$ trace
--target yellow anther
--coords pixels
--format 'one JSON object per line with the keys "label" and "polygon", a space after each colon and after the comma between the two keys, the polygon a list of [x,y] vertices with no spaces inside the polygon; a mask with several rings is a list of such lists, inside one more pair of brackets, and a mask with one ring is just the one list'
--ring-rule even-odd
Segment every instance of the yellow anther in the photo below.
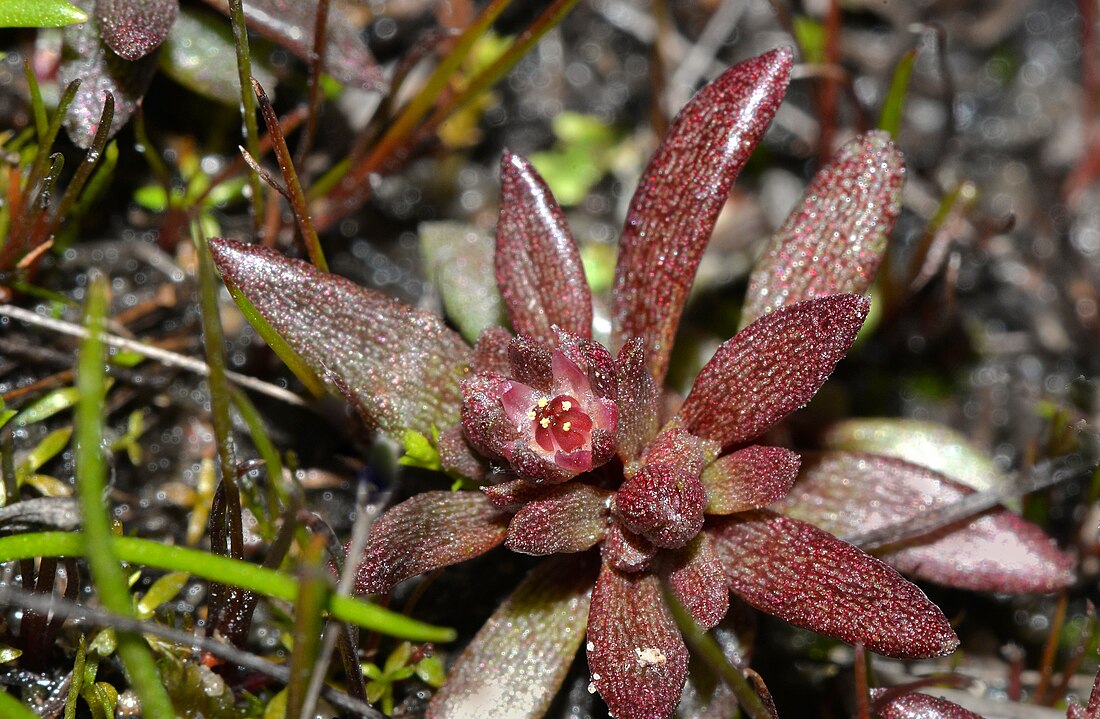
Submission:
{"label": "yellow anther", "polygon": [[572,403],[569,401],[563,401],[562,404],[562,410],[564,411],[568,411],[571,409]]}
{"label": "yellow anther", "polygon": [[542,428],[547,429],[551,422],[550,418],[544,416],[539,422]]}
{"label": "yellow anther", "polygon": [[544,397],[538,400],[537,405],[540,409],[544,408],[549,404],[548,400]]}
{"label": "yellow anther", "polygon": [[536,418],[536,412],[533,408],[526,413],[526,414],[528,418],[532,420]]}
{"label": "yellow anther", "polygon": [[571,422],[567,421],[563,423],[562,428],[563,431],[566,432],[570,431],[571,427]]}

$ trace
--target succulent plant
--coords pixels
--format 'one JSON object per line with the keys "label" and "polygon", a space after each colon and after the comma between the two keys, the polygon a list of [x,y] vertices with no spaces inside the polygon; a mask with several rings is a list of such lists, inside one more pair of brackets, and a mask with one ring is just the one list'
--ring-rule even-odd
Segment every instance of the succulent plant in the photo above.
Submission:
{"label": "succulent plant", "polygon": [[959,643],[941,611],[892,567],[810,524],[767,508],[787,495],[800,470],[798,453],[756,442],[774,425],[809,401],[849,350],[869,310],[866,297],[897,213],[904,170],[900,154],[884,133],[867,133],[844,146],[816,179],[754,273],[743,329],[718,348],[682,401],[663,387],[672,343],[699,261],[734,179],[761,138],[786,90],[792,55],[780,49],[736,65],[702,90],[680,113],[648,166],[628,212],[612,291],[609,347],[594,339],[592,300],[573,238],[545,183],[524,159],[506,152],[502,164],[502,203],[496,238],[496,277],[513,330],[489,328],[471,348],[443,320],[266,249],[224,240],[212,242],[215,261],[232,293],[284,355],[292,355],[342,393],[368,424],[400,442],[409,432],[435,438],[442,467],[481,483],[481,491],[428,491],[393,507],[374,524],[365,556],[358,558],[357,591],[382,594],[417,574],[473,558],[502,544],[517,552],[553,556],[535,568],[466,648],[428,710],[429,717],[538,717],[545,711],[584,638],[592,684],[617,718],[669,717],[676,708],[687,672],[689,654],[667,604],[666,590],[704,627],[715,627],[729,608],[730,594],[787,622],[900,658],[949,654]]}

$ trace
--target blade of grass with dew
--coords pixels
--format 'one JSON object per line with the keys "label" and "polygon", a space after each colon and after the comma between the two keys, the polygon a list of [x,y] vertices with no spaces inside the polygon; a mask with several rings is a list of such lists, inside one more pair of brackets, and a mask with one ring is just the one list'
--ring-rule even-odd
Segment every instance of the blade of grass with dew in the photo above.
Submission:
{"label": "blade of grass with dew", "polygon": [[61,222],[65,220],[102,156],[108,142],[114,116],[115,101],[112,92],[105,93],[103,110],[95,133],[84,160],[77,168],[49,222],[47,231],[43,235],[41,240],[51,239]]}
{"label": "blade of grass with dew", "polygon": [[[220,581],[270,597],[292,602],[298,597],[298,583],[295,577],[249,563],[190,548],[164,545],[154,541],[131,537],[111,538],[110,547],[118,559],[132,564],[170,571],[182,571],[202,579]],[[456,638],[454,630],[424,623],[353,597],[334,595],[327,602],[326,609],[334,619],[352,623],[362,628],[413,641],[450,642]],[[82,556],[85,551],[84,539],[80,535],[61,532],[40,532],[0,537],[0,563],[30,558],[57,556]]]}
{"label": "blade of grass with dew", "polygon": [[299,591],[293,614],[294,622],[292,630],[293,646],[290,663],[290,680],[287,687],[287,716],[311,716],[315,713],[312,707],[306,707],[307,691],[313,672],[318,665],[324,621],[323,609],[333,591],[333,578],[325,569],[323,556],[327,538],[315,534],[306,544],[299,570]]}
{"label": "blade of grass with dew", "polygon": [[245,393],[234,386],[231,390],[231,399],[239,415],[248,428],[252,442],[264,463],[267,477],[267,513],[272,518],[279,514],[281,505],[285,505],[288,499],[282,486],[283,476],[283,464],[278,451],[268,435],[261,418],[255,407]]}
{"label": "blade of grass with dew", "polygon": [[[251,85],[252,76],[250,52],[242,0],[229,0],[230,14],[236,50],[240,86],[242,119],[246,146],[253,157],[260,159],[259,137],[255,101]],[[262,188],[259,176],[255,172],[250,172],[251,201],[253,212],[253,227],[258,230],[263,216],[263,201]]]}
{"label": "blade of grass with dew", "polygon": [[[132,614],[131,599],[125,575],[113,550],[111,520],[104,506],[106,468],[103,450],[102,414],[106,396],[105,349],[101,336],[105,328],[108,291],[105,277],[94,278],[89,289],[86,318],[89,335],[81,344],[78,360],[77,388],[81,391],[77,405],[75,431],[76,487],[81,506],[84,525],[82,536],[72,535],[82,541],[81,553],[85,555],[91,570],[91,577],[101,603],[110,611],[128,616]],[[118,652],[134,690],[140,698],[144,716],[154,719],[172,719],[175,715],[149,648],[139,634],[118,632]]]}
{"label": "blade of grass with dew", "polygon": [[28,27],[62,27],[87,21],[88,17],[84,11],[64,0],[22,0],[18,2],[8,2],[0,3],[0,28]]}
{"label": "blade of grass with dew", "polygon": [[80,81],[76,79],[65,88],[54,114],[47,128],[45,135],[39,138],[38,150],[30,173],[27,178],[23,196],[22,221],[18,227],[25,228],[34,211],[33,204],[30,200],[36,186],[41,182],[47,171],[47,167],[51,161],[50,151],[62,125],[64,119],[79,89]]}
{"label": "blade of grass with dew", "polygon": [[29,90],[36,132],[39,142],[46,136],[49,126],[49,120],[38,82],[30,63],[30,58],[24,58],[24,73]]}
{"label": "blade of grass with dew", "polygon": [[916,55],[916,49],[907,51],[900,59],[894,71],[888,91],[884,101],[878,123],[878,127],[890,133],[893,138],[897,140],[901,125],[905,102],[907,95]]}

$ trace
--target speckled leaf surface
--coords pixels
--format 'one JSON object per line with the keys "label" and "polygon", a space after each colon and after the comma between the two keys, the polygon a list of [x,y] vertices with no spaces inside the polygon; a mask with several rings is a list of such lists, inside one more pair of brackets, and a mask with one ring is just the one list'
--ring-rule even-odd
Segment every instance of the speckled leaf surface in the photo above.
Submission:
{"label": "speckled leaf surface", "polygon": [[680,415],[688,429],[699,436],[717,441],[724,446],[746,442],[760,435],[775,423],[810,400],[850,348],[868,312],[869,302],[859,295],[835,295],[806,301],[775,311],[761,318],[721,345],[711,360],[702,369],[680,411]]}
{"label": "speckled leaf surface", "polygon": [[678,702],[687,672],[688,652],[681,635],[664,601],[659,578],[651,573],[623,574],[604,563],[594,590],[588,625],[587,657],[592,680],[591,685],[607,703],[610,715],[627,719],[664,719],[672,714]]}
{"label": "speckled leaf surface", "polygon": [[[973,491],[933,470],[897,459],[862,453],[830,452],[806,456],[800,477],[789,495],[771,508],[810,523],[838,536],[853,535],[903,523],[927,512],[955,504]],[[973,518],[944,527],[881,555],[882,559],[904,573],[957,588],[1004,593],[1050,592],[1073,582],[1073,562],[1038,528],[1005,509],[994,509]]]}
{"label": "speckled leaf surface", "polygon": [[658,428],[660,392],[648,370],[642,341],[635,337],[622,347],[616,360],[617,390],[616,400],[619,408],[618,439],[619,456],[626,462],[638,458],[649,442],[656,436]]}
{"label": "speckled leaf surface", "polygon": [[97,0],[95,8],[96,19],[99,23],[102,38],[115,53],[127,60],[137,60],[161,45],[180,11],[178,0]]}
{"label": "speckled leaf surface", "polygon": [[958,640],[942,612],[916,587],[887,565],[812,525],[762,509],[716,520],[708,529],[729,580],[731,590],[752,606],[795,625],[851,643],[861,642],[877,653],[900,658],[917,658],[948,654],[958,646]]}
{"label": "speckled leaf surface", "polygon": [[475,226],[456,222],[424,222],[419,227],[420,247],[425,273],[433,280],[441,295],[445,311],[468,342],[473,344],[485,329],[503,324],[503,303],[493,276],[493,240],[488,234]]}
{"label": "speckled leaf surface", "polygon": [[374,523],[366,549],[357,569],[356,593],[386,593],[403,580],[428,571],[474,558],[501,544],[505,539],[508,515],[499,511],[481,492],[428,491],[415,496],[390,509]]}
{"label": "speckled leaf surface", "polygon": [[696,536],[691,543],[678,553],[674,564],[668,574],[668,583],[680,603],[689,611],[696,622],[707,630],[717,625],[729,610],[729,594],[728,585],[721,561],[708,535],[704,532]]}
{"label": "speckled leaf surface", "polygon": [[433,698],[425,719],[537,719],[544,714],[558,690],[584,636],[596,569],[591,557],[558,557],[539,564],[483,626],[452,667],[446,682]]}
{"label": "speckled leaf surface", "polygon": [[660,385],[666,372],[674,334],[701,257],[733,183],[770,122],[786,90],[792,59],[790,49],[779,49],[738,64],[704,88],[682,109],[650,162],[633,197],[620,242],[612,306],[613,346],[618,349],[629,337],[641,337],[646,345],[650,371]]}
{"label": "speckled leaf surface", "polygon": [[90,14],[87,22],[65,28],[58,78],[62,86],[76,79],[82,80],[80,87],[64,121],[65,128],[73,144],[86,149],[92,141],[103,111],[105,93],[110,92],[114,96],[115,107],[111,130],[112,137],[127,122],[149,85],[156,70],[156,57],[149,55],[133,63],[124,59],[110,49],[101,38],[99,25],[92,16],[95,5],[94,0],[75,0],[73,4]]}
{"label": "speckled leaf surface", "polygon": [[513,328],[518,332],[552,343],[556,338],[552,325],[590,339],[592,326],[592,300],[576,243],[567,226],[562,212],[546,184],[529,161],[506,150],[501,160],[501,203],[496,235],[496,276]]}
{"label": "speckled leaf surface", "polygon": [[[248,0],[243,4],[247,25],[250,29],[285,47],[303,60],[308,61],[312,52],[318,2],[314,0]],[[363,40],[357,27],[340,3],[333,3],[329,5],[326,36],[325,70],[340,82],[368,89],[379,89],[383,84],[381,71]],[[229,0],[204,0],[228,16]]]}
{"label": "speckled leaf surface", "polygon": [[889,418],[850,419],[832,425],[822,439],[825,448],[878,454],[894,457],[930,468],[978,491],[1002,486],[1006,479],[989,457],[960,433],[941,424],[916,420]]}
{"label": "speckled leaf surface", "polygon": [[321,377],[336,375],[355,398],[364,415],[382,431],[401,441],[407,428],[431,437],[433,427],[445,428],[459,422],[461,403],[460,382],[472,360],[472,350],[435,315],[400,304],[381,294],[359,286],[342,277],[322,272],[304,262],[286,258],[271,250],[226,240],[211,240],[211,252],[225,282],[243,293],[287,344]]}
{"label": "speckled leaf surface", "polygon": [[[230,24],[219,14],[201,6],[185,5],[175,20],[158,56],[158,65],[168,76],[196,93],[234,107],[239,106],[241,99],[234,41]],[[263,53],[258,52],[254,43],[251,61],[252,74],[269,93],[273,98],[277,79]]]}
{"label": "speckled leaf surface", "polygon": [[551,487],[540,496],[524,504],[510,522],[506,544],[513,551],[537,555],[579,552],[592,547],[606,535],[609,514],[608,505],[612,492],[579,481]]}
{"label": "speckled leaf surface", "polygon": [[863,293],[868,290],[882,260],[887,240],[900,210],[900,194],[905,175],[903,158],[887,133],[876,131],[859,136],[842,147],[827,166],[818,173],[807,189],[800,204],[773,236],[751,275],[741,322],[744,327],[759,317],[780,307],[821,296],[842,293]]}
{"label": "speckled leaf surface", "polygon": [[920,693],[909,693],[895,699],[878,709],[875,715],[878,719],[984,719],[979,715],[974,713],[953,702],[926,694]]}
{"label": "speckled leaf surface", "polygon": [[757,445],[751,445],[717,459],[705,468],[701,477],[707,496],[706,513],[721,515],[761,508],[781,499],[788,493],[798,473],[800,459],[797,453],[783,448]]}

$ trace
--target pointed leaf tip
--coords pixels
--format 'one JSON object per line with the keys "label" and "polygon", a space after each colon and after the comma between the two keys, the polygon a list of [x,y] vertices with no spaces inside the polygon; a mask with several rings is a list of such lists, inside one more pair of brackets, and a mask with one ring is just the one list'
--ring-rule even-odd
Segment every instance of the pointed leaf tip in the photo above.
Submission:
{"label": "pointed leaf tip", "polygon": [[731,186],[765,132],[787,89],[792,59],[791,50],[783,48],[740,63],[703,88],[678,114],[668,133],[651,160],[632,199],[620,243],[612,307],[613,345],[617,349],[633,336],[644,339],[650,370],[659,385],[663,381],[675,331],[702,255],[719,214],[728,197]]}
{"label": "pointed leaf tip", "polygon": [[902,155],[886,132],[874,131],[855,138],[840,149],[828,165],[819,172],[806,190],[801,203],[772,237],[751,276],[742,318],[742,327],[777,308],[828,294],[862,293],[868,290],[883,258],[888,237],[900,212],[900,195],[905,173]]}
{"label": "pointed leaf tip", "polygon": [[745,442],[758,436],[787,415],[808,403],[850,348],[869,310],[869,301],[862,296],[849,294],[822,297],[779,309],[759,319],[723,344],[699,374],[679,413],[689,431],[701,437],[715,440],[724,446]]}
{"label": "pointed leaf tip", "polygon": [[166,38],[179,12],[179,0],[97,0],[95,10],[96,18],[100,25],[102,38],[111,49],[120,56],[131,61],[141,58],[159,46]]}
{"label": "pointed leaf tip", "polygon": [[[302,261],[289,259],[272,250],[225,240],[210,241],[214,261],[234,296],[242,296],[286,345],[317,375],[331,381],[351,400],[364,418],[400,442],[409,428],[429,437],[435,428],[452,426],[459,421],[461,404],[460,382],[472,361],[472,350],[435,315],[407,306],[336,275],[325,273]],[[262,335],[266,328],[257,326]]]}
{"label": "pointed leaf tip", "polygon": [[496,276],[513,328],[519,333],[529,335],[546,342],[556,341],[553,325],[586,338],[591,337],[592,313],[591,295],[581,262],[579,251],[561,210],[543,179],[529,162],[520,156],[505,150],[501,163],[501,204],[496,236]]}

